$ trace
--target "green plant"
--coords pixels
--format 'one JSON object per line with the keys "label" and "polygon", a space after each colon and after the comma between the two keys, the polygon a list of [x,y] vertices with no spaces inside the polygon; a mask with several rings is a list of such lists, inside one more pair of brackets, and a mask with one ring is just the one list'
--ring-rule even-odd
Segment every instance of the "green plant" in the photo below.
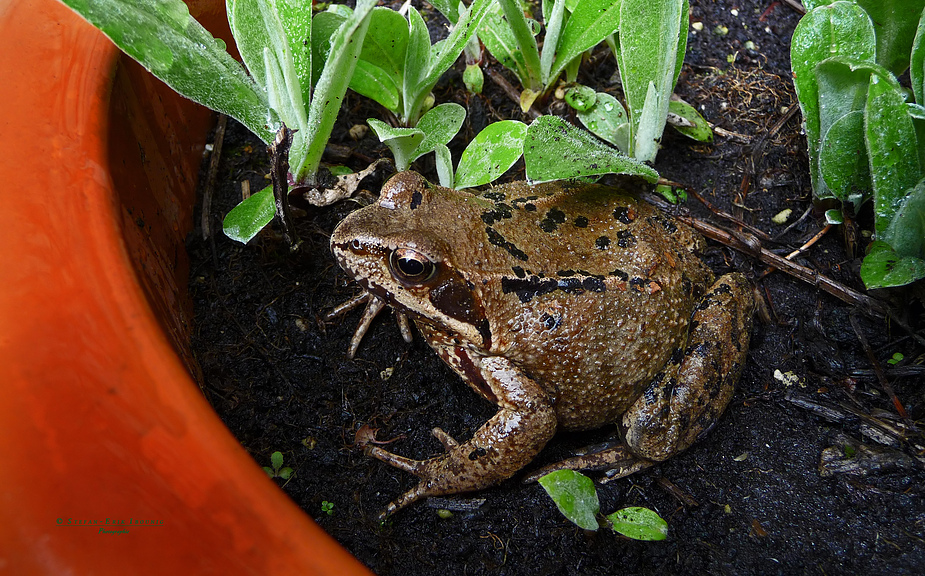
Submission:
{"label": "green plant", "polygon": [[[861,266],[861,277],[868,289],[902,285],[925,277],[925,83],[925,0],[868,0],[825,2],[817,0],[806,3],[810,10],[799,23],[792,38],[791,57],[795,87],[803,114],[810,159],[810,171],[815,201],[827,209],[826,220],[833,225],[854,217],[866,202],[873,200],[874,238]],[[910,68],[911,94],[901,85],[896,76]]]}
{"label": "green plant", "polygon": [[[600,525],[598,520],[599,510],[599,499],[592,480],[583,474],[568,469],[552,472],[540,478],[539,482],[564,516],[584,530],[597,530]],[[641,507],[626,507],[604,517],[610,527],[615,531],[631,539],[652,541],[663,540],[667,537],[667,523],[654,511]]]}
{"label": "green plant", "polygon": [[[492,182],[503,174],[523,155],[527,179],[535,183],[562,179],[598,177],[607,174],[620,174],[640,177],[652,183],[657,181],[658,175],[656,171],[596,139],[592,135],[556,116],[541,116],[528,126],[519,121],[507,120],[490,124],[472,140],[463,152],[454,176],[450,150],[443,144],[436,144],[437,169],[441,185],[458,189],[478,186]],[[441,140],[428,138],[420,128],[393,128],[371,118],[370,124],[394,152],[399,169],[405,169],[413,159],[432,150],[428,142]],[[456,132],[455,123],[448,131]]]}
{"label": "green plant", "polygon": [[[313,33],[310,0],[225,0],[231,31],[249,74],[227,53],[224,43],[216,39],[191,17],[183,0],[132,1],[128,0],[61,0],[104,33],[119,47],[177,92],[212,109],[233,116],[270,146],[283,126],[294,130],[291,142],[286,141],[284,165],[296,186],[315,186],[321,157],[358,58],[376,0],[358,0],[356,9],[335,28]],[[225,231],[231,237],[245,243],[269,222],[274,212],[270,187],[253,195],[226,218]],[[313,63],[311,44],[325,41],[330,47],[324,59]],[[277,211],[280,197],[288,191],[285,181],[276,187]]]}
{"label": "green plant", "polygon": [[892,366],[895,366],[904,360],[904,356],[901,352],[897,352],[892,355],[892,357],[886,361]]}
{"label": "green plant", "polygon": [[574,83],[579,58],[583,52],[595,46],[616,30],[620,11],[619,3],[612,0],[543,0],[542,9],[546,30],[541,53],[535,38],[540,24],[525,16],[520,0],[498,0],[497,5],[489,12],[478,33],[488,50],[499,62],[517,75],[524,89],[521,96],[521,108],[528,111],[535,99],[549,89],[564,70],[568,70],[568,79]]}
{"label": "green plant", "polygon": [[271,478],[280,478],[287,481],[293,474],[293,470],[289,467],[283,467],[284,460],[283,453],[276,451],[271,454],[271,467],[264,466],[263,469]]}
{"label": "green plant", "polygon": [[[434,3],[453,24],[449,37],[432,45],[426,24],[418,11],[410,6],[407,19],[395,11],[385,8],[376,8],[373,12],[369,31],[353,76],[350,80],[350,88],[360,94],[376,101],[397,115],[400,125],[407,127],[416,126],[427,108],[430,92],[439,79],[457,59],[471,39],[490,6],[494,0],[474,0],[467,9],[457,1]],[[331,28],[339,26],[346,11],[342,8],[317,15],[318,27]],[[317,45],[317,54],[322,57],[327,53],[327,48],[322,42]]]}
{"label": "green plant", "polygon": [[616,34],[607,39],[617,60],[626,102],[625,110],[618,100],[605,93],[598,93],[594,105],[578,113],[579,119],[597,135],[613,143],[629,155],[643,161],[654,162],[662,135],[670,114],[682,120],[671,124],[683,134],[700,141],[711,141],[712,132],[706,122],[692,106],[671,96],[681,70],[686,50],[689,21],[689,6],[687,0],[621,0],[619,26]]}
{"label": "green plant", "polygon": [[322,501],[321,506],[321,511],[329,516],[333,515],[334,509],[334,503],[327,501]]}

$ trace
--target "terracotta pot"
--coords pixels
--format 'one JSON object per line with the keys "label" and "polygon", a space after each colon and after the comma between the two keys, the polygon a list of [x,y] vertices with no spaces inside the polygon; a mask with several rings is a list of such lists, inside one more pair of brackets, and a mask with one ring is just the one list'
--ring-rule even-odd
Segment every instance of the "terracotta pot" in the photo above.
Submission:
{"label": "terracotta pot", "polygon": [[[0,547],[0,571],[17,574],[200,573],[369,574],[294,505],[243,450],[205,401],[187,369],[190,308],[186,291],[187,264],[182,241],[191,228],[197,173],[211,116],[206,110],[182,99],[119,54],[105,37],[55,0],[3,0],[0,7],[0,163],[2,194],[0,209]],[[190,1],[192,13],[210,23],[222,22],[224,1]]]}

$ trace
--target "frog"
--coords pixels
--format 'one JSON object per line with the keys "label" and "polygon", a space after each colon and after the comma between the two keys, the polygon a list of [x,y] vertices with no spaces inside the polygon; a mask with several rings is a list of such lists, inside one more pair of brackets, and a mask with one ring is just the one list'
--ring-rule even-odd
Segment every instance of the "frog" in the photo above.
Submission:
{"label": "frog", "polygon": [[417,173],[408,171],[396,174],[382,186],[378,200],[349,214],[334,229],[329,243],[338,265],[361,286],[367,307],[349,348],[352,357],[375,315],[388,306],[396,312],[406,340],[410,340],[409,318],[435,353],[479,395],[499,408],[468,440],[458,441],[439,427],[431,431],[445,450],[429,459],[414,460],[389,451],[372,442],[362,442],[368,455],[420,478],[418,483],[387,505],[383,518],[424,498],[482,490],[506,480],[527,467],[559,430],[579,431],[617,425],[617,442],[546,467],[601,470],[611,479],[633,474],[683,451],[714,427],[731,398],[747,356],[755,301],[750,282],[738,271],[716,278],[702,258],[706,246],[704,238],[684,222],[663,213],[625,187],[567,181],[534,184],[514,181],[477,193],[434,185]]}

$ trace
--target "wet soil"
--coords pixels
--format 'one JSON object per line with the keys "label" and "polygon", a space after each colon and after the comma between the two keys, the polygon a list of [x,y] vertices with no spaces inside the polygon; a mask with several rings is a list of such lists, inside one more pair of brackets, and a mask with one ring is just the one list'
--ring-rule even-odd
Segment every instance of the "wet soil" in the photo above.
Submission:
{"label": "wet soil", "polygon": [[[925,471],[921,464],[921,433],[900,441],[888,431],[902,425],[852,324],[852,317],[912,420],[925,425],[925,377],[920,369],[924,349],[893,323],[871,317],[812,287],[712,242],[707,257],[717,274],[736,269],[749,276],[767,303],[767,313],[756,321],[748,361],[732,403],[715,429],[689,451],[634,476],[599,486],[602,513],[637,504],[657,511],[669,524],[668,539],[653,543],[632,541],[605,530],[585,532],[563,518],[538,484],[522,484],[522,475],[477,494],[414,505],[381,524],[376,517],[386,504],[415,483],[414,477],[365,456],[351,444],[363,424],[378,429],[378,439],[395,439],[388,449],[416,459],[434,455],[442,448],[429,432],[436,425],[458,438],[467,438],[495,412],[444,365],[419,336],[409,346],[387,313],[375,321],[353,361],[344,355],[360,312],[326,323],[320,318],[359,291],[334,264],[326,241],[332,229],[358,203],[349,201],[327,208],[300,207],[298,225],[305,246],[293,255],[272,229],[245,247],[218,234],[203,242],[198,230],[190,237],[191,293],[196,311],[193,347],[202,372],[202,389],[215,410],[260,465],[270,466],[270,453],[279,450],[296,474],[280,487],[327,531],[377,574],[925,574]],[[764,246],[785,255],[823,228],[817,212],[783,231],[811,206],[806,154],[797,113],[785,119],[795,100],[789,74],[789,40],[799,17],[789,6],[773,1],[692,0],[692,21],[704,25],[690,36],[689,51],[677,92],[727,133],[708,146],[668,133],[656,167],[663,176],[697,189],[709,202],[776,238]],[[225,138],[213,203],[213,228],[240,199],[240,181],[247,180],[255,192],[267,185],[268,162],[262,143],[231,122]],[[450,148],[457,158],[465,142],[487,122],[522,116],[496,86],[486,79],[486,96],[466,95],[456,70],[437,87],[438,101],[457,101],[469,110],[469,122]],[[847,253],[842,235],[833,230],[796,260],[859,291],[858,258]],[[349,150],[343,162],[359,170],[386,152],[370,133],[357,143],[347,136],[350,127],[382,112],[364,100],[350,95],[332,141]],[[607,439],[615,430],[558,435],[529,469],[563,458],[574,450]],[[613,58],[600,51],[579,80],[600,90],[612,90]],[[923,308],[904,293],[890,294],[903,320],[921,330]],[[695,216],[723,223],[693,199],[686,204]],[[770,218],[786,208],[793,211],[787,224],[773,224]],[[435,181],[434,169],[425,162],[415,167]],[[468,508],[444,518],[438,507]],[[827,454],[845,466],[821,465],[823,454]],[[382,180],[363,183],[373,196]],[[886,363],[897,352],[904,356],[896,366]],[[522,178],[522,167],[515,167],[507,178]]]}

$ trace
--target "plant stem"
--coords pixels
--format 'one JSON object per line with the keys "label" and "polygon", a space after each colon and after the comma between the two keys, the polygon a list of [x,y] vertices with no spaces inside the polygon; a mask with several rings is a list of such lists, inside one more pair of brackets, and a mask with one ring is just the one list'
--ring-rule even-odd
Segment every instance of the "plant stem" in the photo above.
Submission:
{"label": "plant stem", "polygon": [[293,133],[284,123],[277,133],[275,141],[269,148],[271,159],[271,177],[276,209],[276,216],[282,227],[284,236],[293,251],[299,247],[300,240],[292,222],[292,217],[290,212],[288,195],[289,151],[292,143]]}

